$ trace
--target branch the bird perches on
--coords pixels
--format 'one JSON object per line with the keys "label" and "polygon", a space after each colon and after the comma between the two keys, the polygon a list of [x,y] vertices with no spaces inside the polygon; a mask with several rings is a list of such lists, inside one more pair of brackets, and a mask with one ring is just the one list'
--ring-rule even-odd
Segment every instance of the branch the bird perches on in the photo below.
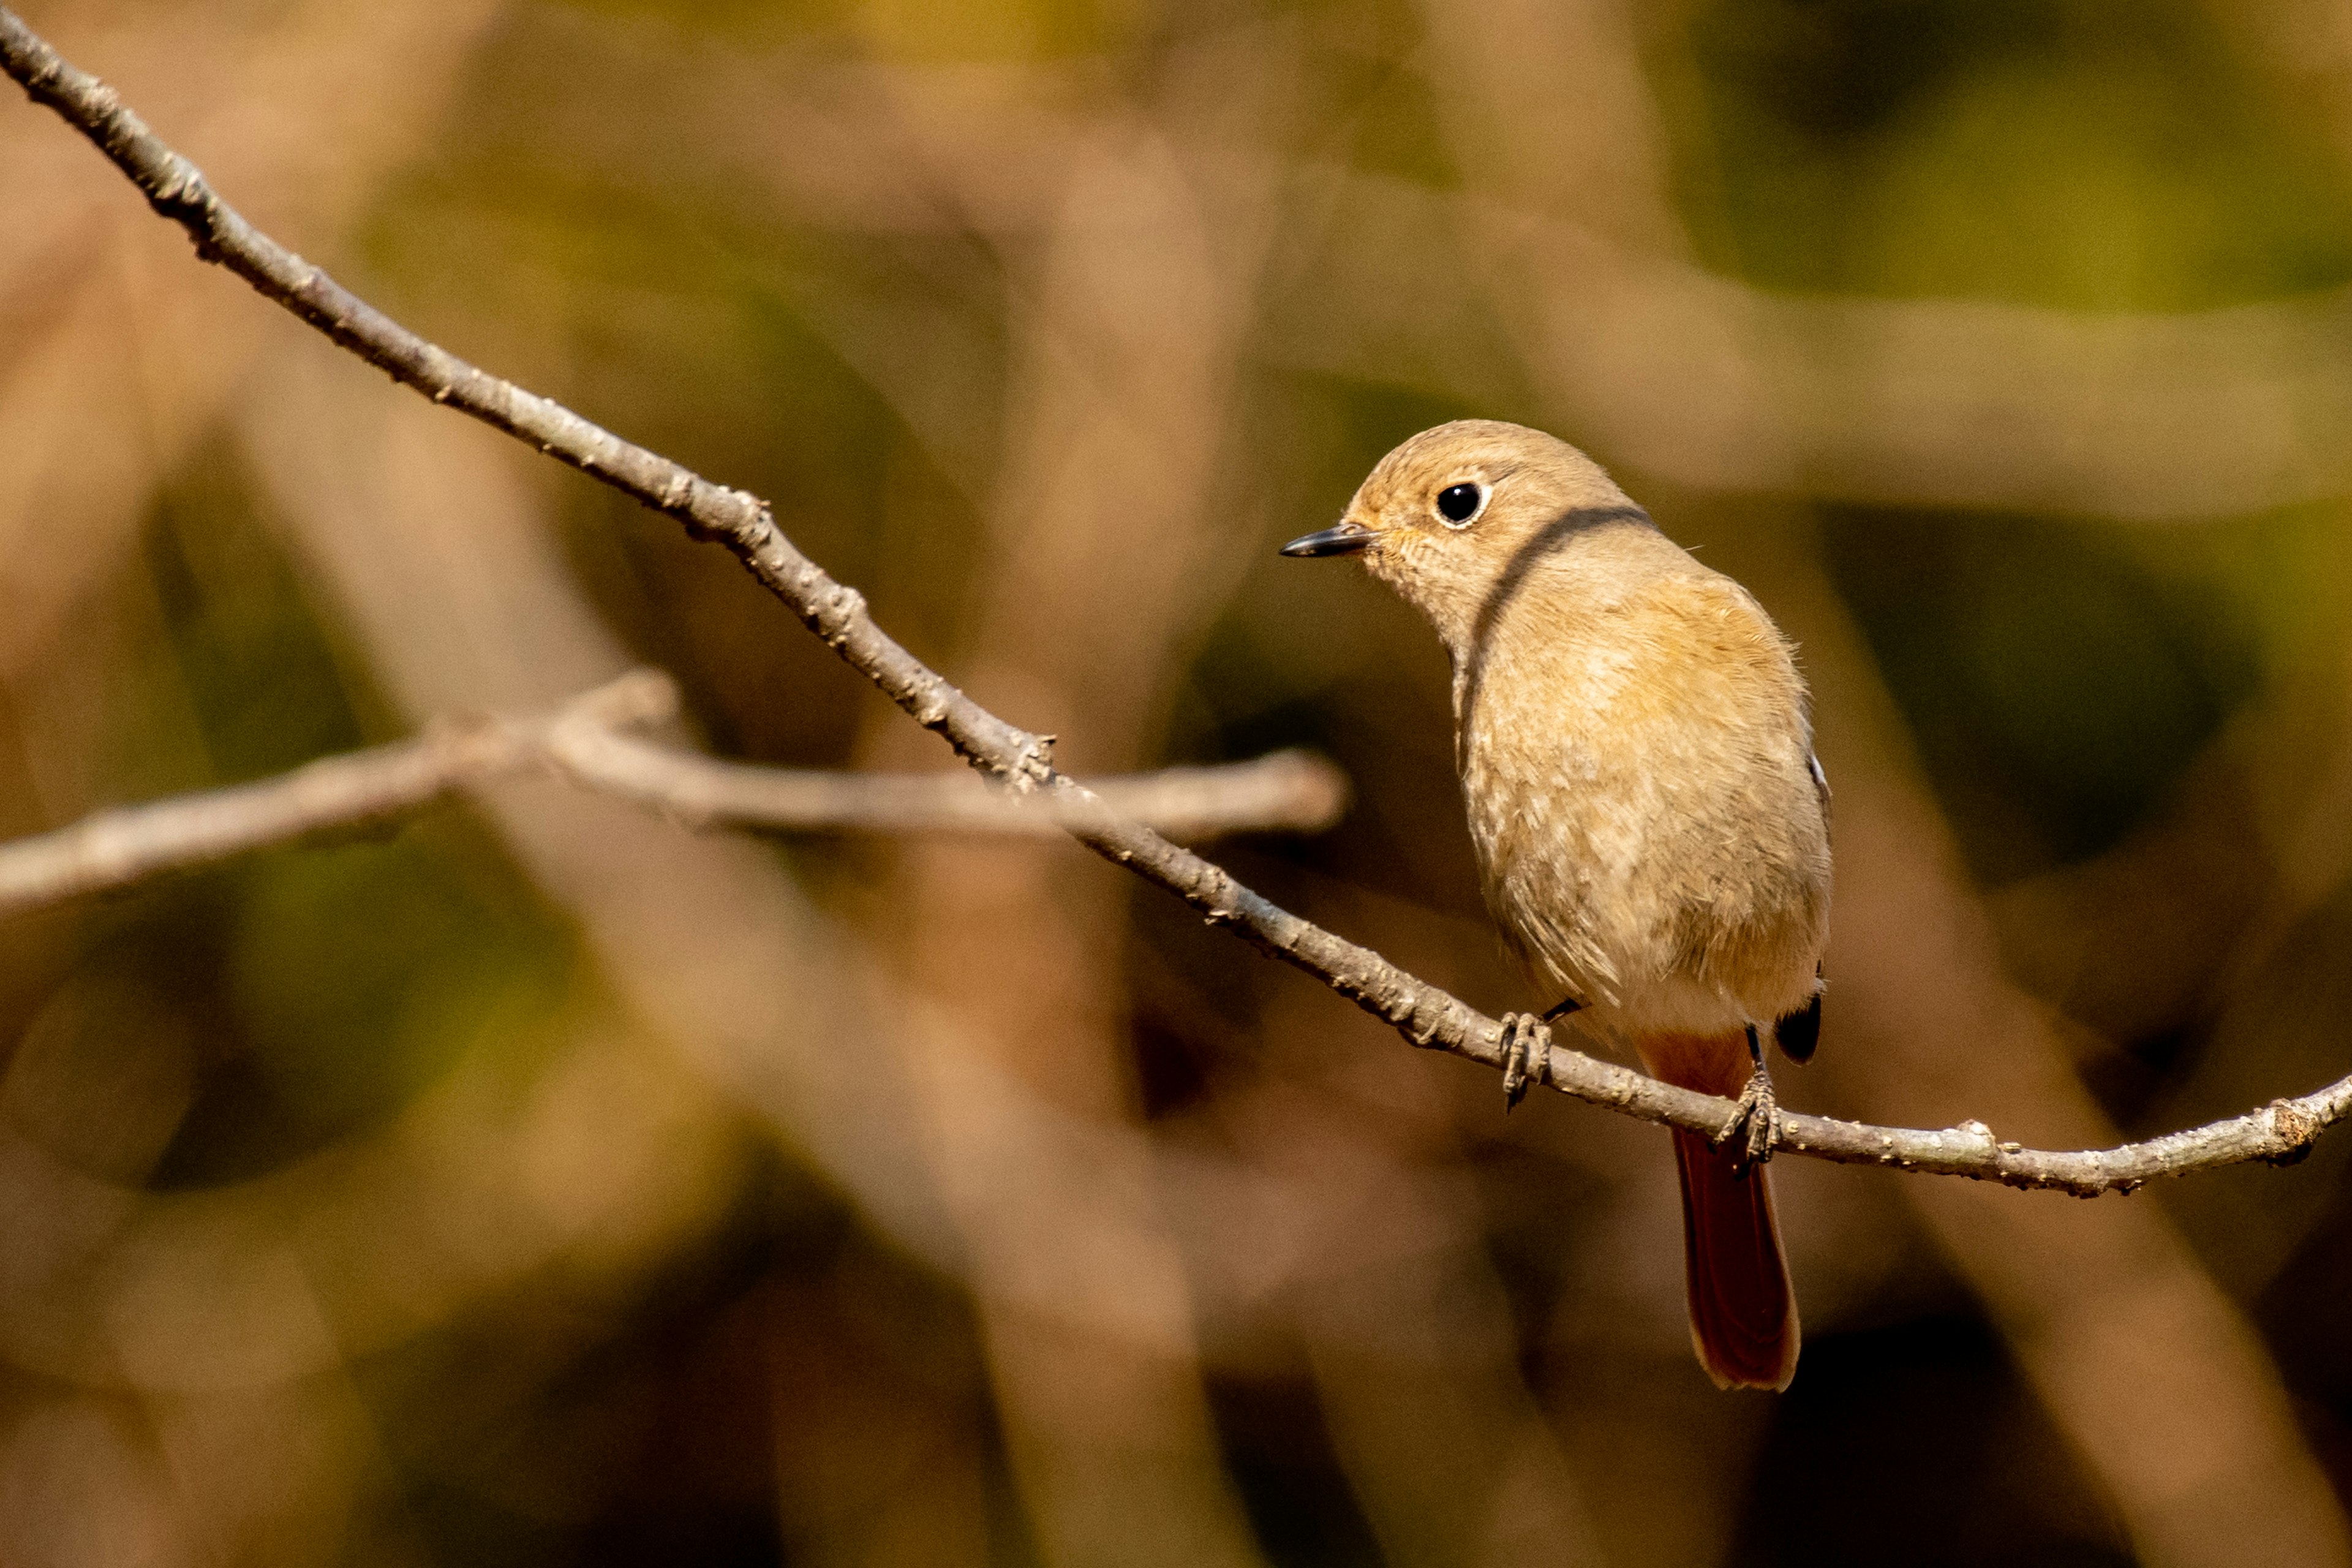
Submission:
{"label": "branch the bird perches on", "polygon": [[[1366,950],[1283,910],[1055,769],[1049,738],[1026,731],[984,709],[889,637],[873,621],[861,595],[815,566],[780,530],[767,503],[626,441],[551,401],[484,372],[403,327],[254,227],[213,191],[196,167],[161,141],[103,82],[70,66],[10,11],[0,7],[0,68],[96,144],[136,184],[157,212],[189,232],[202,258],[224,266],[340,344],[422,394],[520,439],[683,523],[693,536],[718,541],[817,636],[924,727],[940,733],[965,761],[1016,795],[1047,796],[1048,814],[1081,844],[1185,900],[1211,924],[1227,926],[1266,953],[1300,968],[1394,1026],[1413,1044],[1502,1068],[1501,1024]],[[1783,1111],[1780,1149],[1812,1157],[2091,1194],[2132,1190],[2150,1178],[2254,1161],[2290,1163],[2352,1108],[2352,1075],[2323,1089],[2204,1126],[2111,1149],[2065,1152],[2022,1149],[1977,1121],[1937,1131],[1883,1127]],[[1543,1054],[1537,1078],[1573,1098],[1636,1118],[1711,1134],[1725,1125],[1732,1102],[1678,1089],[1553,1041]]]}

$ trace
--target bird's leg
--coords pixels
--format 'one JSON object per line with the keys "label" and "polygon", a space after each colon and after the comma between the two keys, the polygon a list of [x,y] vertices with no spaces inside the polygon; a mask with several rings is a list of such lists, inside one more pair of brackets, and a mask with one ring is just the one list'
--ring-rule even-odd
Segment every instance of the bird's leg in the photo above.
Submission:
{"label": "bird's leg", "polygon": [[1504,1062],[1504,1087],[1507,1112],[1519,1103],[1531,1085],[1549,1082],[1549,1024],[1580,1008],[1582,1004],[1571,994],[1539,1016],[1510,1013],[1503,1017],[1500,1039]]}
{"label": "bird's leg", "polygon": [[1506,1110],[1515,1109],[1532,1085],[1549,1082],[1549,1013],[1540,1018],[1532,1015],[1514,1013],[1504,1016],[1499,1038],[1503,1059]]}
{"label": "bird's leg", "polygon": [[1757,1028],[1751,1023],[1746,1030],[1752,1072],[1731,1116],[1712,1142],[1718,1145],[1745,1131],[1744,1166],[1768,1163],[1780,1138],[1780,1116]]}

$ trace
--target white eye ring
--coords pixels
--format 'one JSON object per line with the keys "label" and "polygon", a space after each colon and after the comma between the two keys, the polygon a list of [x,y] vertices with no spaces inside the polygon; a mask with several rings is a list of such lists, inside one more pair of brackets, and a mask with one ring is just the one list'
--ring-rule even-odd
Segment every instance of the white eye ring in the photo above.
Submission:
{"label": "white eye ring", "polygon": [[[1436,496],[1433,508],[1441,522],[1449,529],[1459,530],[1467,528],[1476,521],[1487,506],[1491,494],[1490,487],[1483,483],[1465,480],[1447,486]],[[1449,503],[1458,504],[1462,499],[1472,499],[1473,505],[1457,516]],[[1465,498],[1462,492],[1469,492],[1469,498]]]}

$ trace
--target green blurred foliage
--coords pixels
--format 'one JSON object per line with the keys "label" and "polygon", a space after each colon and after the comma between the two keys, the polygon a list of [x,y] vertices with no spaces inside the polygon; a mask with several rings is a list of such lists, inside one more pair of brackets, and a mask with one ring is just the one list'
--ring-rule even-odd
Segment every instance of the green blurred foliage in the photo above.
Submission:
{"label": "green blurred foliage", "polygon": [[1962,296],[2088,310],[2203,309],[2340,283],[2352,277],[2352,231],[2346,175],[2314,133],[2268,100],[2202,9],[2183,0],[2125,6],[2096,0],[1743,0],[1706,8],[1691,30],[1705,95],[1707,136],[1689,155],[1704,161],[1721,207],[1693,214],[1737,270],[1771,286],[1895,296]]}
{"label": "green blurred foliage", "polygon": [[2258,647],[2245,608],[2214,593],[2219,555],[2254,524],[2210,529],[2167,541],[2201,558],[2197,570],[2167,580],[2147,570],[2107,530],[2046,520],[1833,511],[1829,539],[1839,584],[1862,622],[1964,837],[1979,876],[1996,885],[2108,848],[2145,816],[2161,793],[2255,689]]}

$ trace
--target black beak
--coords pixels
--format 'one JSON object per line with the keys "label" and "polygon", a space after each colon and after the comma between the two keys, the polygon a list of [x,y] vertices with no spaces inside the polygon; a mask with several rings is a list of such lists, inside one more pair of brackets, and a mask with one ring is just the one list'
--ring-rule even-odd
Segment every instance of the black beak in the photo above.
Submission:
{"label": "black beak", "polygon": [[1374,532],[1359,522],[1343,521],[1335,526],[1295,539],[1281,548],[1280,554],[1288,557],[1309,558],[1353,553],[1367,548],[1375,539]]}

